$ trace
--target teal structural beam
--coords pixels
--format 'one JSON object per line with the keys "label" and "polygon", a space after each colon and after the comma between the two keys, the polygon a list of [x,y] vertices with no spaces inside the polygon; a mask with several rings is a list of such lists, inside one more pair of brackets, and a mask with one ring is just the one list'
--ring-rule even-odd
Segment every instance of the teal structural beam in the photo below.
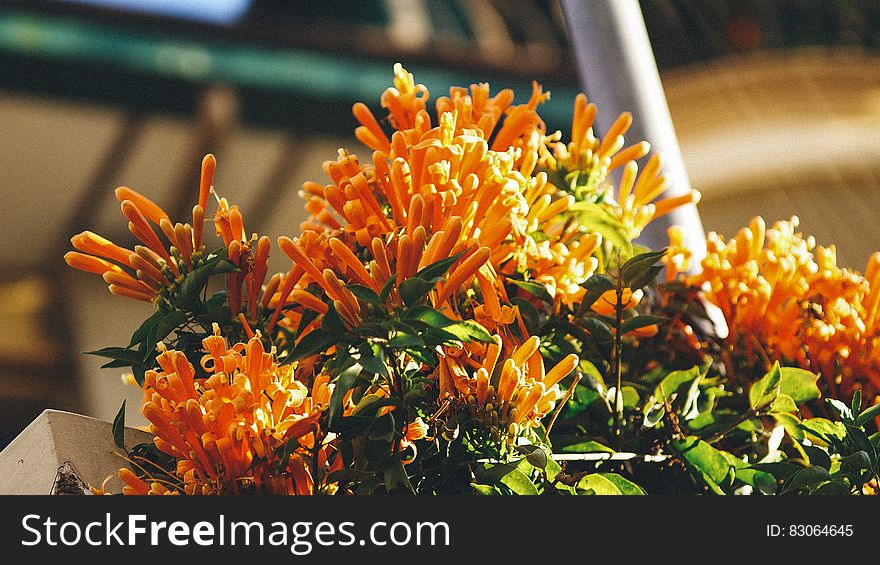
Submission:
{"label": "teal structural beam", "polygon": [[[304,49],[274,48],[162,34],[67,17],[21,12],[0,13],[0,51],[35,58],[103,66],[195,83],[220,83],[239,88],[287,93],[333,102],[346,103],[361,100],[377,105],[379,96],[391,83],[393,61],[358,58]],[[450,85],[467,85],[474,82],[491,82],[494,90],[507,87],[515,89],[518,100],[527,100],[531,92],[531,81],[501,76],[482,76],[466,72],[401,61],[435,96],[445,93]],[[567,127],[578,86],[571,84],[544,84],[553,94],[553,100],[541,109],[546,121],[556,128]]]}

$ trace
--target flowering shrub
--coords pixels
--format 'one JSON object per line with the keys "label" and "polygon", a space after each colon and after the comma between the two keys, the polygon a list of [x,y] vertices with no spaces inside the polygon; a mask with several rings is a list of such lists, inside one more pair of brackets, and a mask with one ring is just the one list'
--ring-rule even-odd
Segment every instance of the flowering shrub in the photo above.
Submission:
{"label": "flowering shrub", "polygon": [[[266,276],[271,239],[247,232],[239,208],[218,197],[212,225],[221,243],[206,243],[205,225],[216,161],[206,155],[191,223],[175,223],[150,199],[124,186],[115,191],[131,232],[141,243],[127,250],[89,231],[73,236],[69,265],[102,275],[112,293],[150,303],[154,310],[126,345],[92,352],[110,359],[105,367],[131,367],[155,441],[128,450],[130,466],[118,472],[128,494],[337,494],[414,493],[420,494],[867,493],[877,490],[877,416],[880,255],[871,257],[865,276],[835,266],[834,251],[796,233],[796,219],[766,230],[760,217],[728,243],[711,233],[702,266],[693,265],[680,228],[671,228],[669,247],[654,252],[633,242],[649,222],[682,205],[698,202],[698,192],[665,199],[661,159],[653,154],[640,171],[636,162],[651,150],[647,142],[624,144],[632,117],[623,113],[601,139],[591,129],[597,108],[578,95],[568,141],[558,132],[548,132],[537,110],[549,97],[536,83],[526,104],[515,105],[510,89],[492,94],[487,84],[452,89],[429,108],[429,91],[397,64],[393,84],[379,100],[388,113],[380,122],[363,103],[353,105],[357,138],[374,152],[363,160],[343,149],[324,166],[329,181],[306,183],[302,192],[310,216],[298,232],[277,238],[277,248],[291,261],[288,272]],[[711,310],[719,308],[730,332],[719,332]],[[114,427],[120,448],[123,422],[121,410]],[[618,187],[607,175],[621,169]]]}

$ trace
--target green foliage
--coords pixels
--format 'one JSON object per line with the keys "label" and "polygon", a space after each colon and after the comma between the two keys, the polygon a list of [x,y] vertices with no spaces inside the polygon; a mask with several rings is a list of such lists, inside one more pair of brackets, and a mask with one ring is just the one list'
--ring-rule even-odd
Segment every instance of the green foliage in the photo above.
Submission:
{"label": "green foliage", "polygon": [[112,432],[114,440],[114,444],[120,449],[125,450],[124,434],[125,426],[125,408],[126,402],[124,399],[112,423]]}
{"label": "green foliage", "polygon": [[211,334],[214,322],[225,329],[225,335],[232,340],[245,335],[240,326],[233,325],[226,303],[227,299],[225,291],[218,292],[209,297],[205,297],[211,277],[237,272],[237,267],[226,258],[226,247],[206,255],[191,272],[185,273],[168,289],[164,291],[163,299],[157,303],[155,312],[140,325],[132,335],[126,347],[109,347],[86,353],[112,359],[101,368],[113,368],[130,367],[137,383],[143,386],[145,371],[155,366],[155,359],[159,352],[156,347],[158,343],[164,341],[173,348],[181,350],[199,349],[203,338]]}
{"label": "green foliage", "polygon": [[[558,410],[534,429],[505,430],[477,419],[457,404],[465,399],[443,399],[436,383],[444,348],[492,342],[492,335],[465,312],[436,309],[427,298],[461,257],[461,253],[425,267],[398,286],[393,276],[379,291],[357,283],[345,286],[360,303],[360,323],[351,328],[316,284],[308,289],[327,304],[326,314],[304,309],[297,328],[262,335],[268,346],[277,345],[282,363],[298,363],[307,359],[329,375],[334,388],[318,427],[336,436],[344,468],[318,480],[352,493],[407,493],[503,495],[638,495],[661,493],[762,494],[857,494],[877,487],[879,434],[872,431],[880,406],[863,406],[860,394],[847,403],[822,396],[817,375],[778,359],[763,376],[753,376],[745,385],[731,383],[738,369],[727,364],[706,325],[707,315],[696,294],[679,283],[656,283],[665,252],[633,248],[625,228],[593,201],[580,200],[569,213],[607,239],[601,254],[602,268],[583,282],[584,293],[576,305],[560,305],[545,285],[518,274],[504,279],[511,305],[517,306],[527,332],[541,337],[540,351],[548,368],[572,352],[580,358],[576,369],[560,383],[564,395]],[[197,371],[202,339],[218,324],[230,342],[245,341],[244,328],[229,315],[225,290],[208,295],[210,277],[237,272],[222,252],[215,252],[176,282],[124,347],[109,347],[90,353],[107,358],[106,367],[130,367],[139,383],[154,365],[159,341],[188,353]],[[173,479],[174,461],[151,446],[134,446],[129,455],[138,474]],[[430,433],[404,450],[407,423],[417,418],[429,423]],[[701,350],[683,350],[674,332],[684,324],[697,329]],[[124,450],[124,402],[112,426],[115,444]],[[301,446],[293,439],[275,450],[279,461],[287,461]],[[823,406],[829,417],[802,418],[802,406]],[[641,289],[646,297],[636,306],[620,303],[624,294]],[[263,328],[273,312],[259,312],[255,328]],[[510,329],[521,338],[521,327]]]}

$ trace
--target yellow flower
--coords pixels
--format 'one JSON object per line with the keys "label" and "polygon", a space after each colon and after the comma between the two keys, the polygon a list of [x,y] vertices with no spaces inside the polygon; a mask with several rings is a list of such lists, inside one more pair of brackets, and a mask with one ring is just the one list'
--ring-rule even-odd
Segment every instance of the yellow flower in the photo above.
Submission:
{"label": "yellow flower", "polygon": [[666,267],[666,271],[667,281],[673,281],[682,273],[686,274],[691,270],[692,250],[686,245],[684,237],[684,231],[682,226],[675,226],[670,226],[667,231],[669,242],[666,253],[661,260]]}

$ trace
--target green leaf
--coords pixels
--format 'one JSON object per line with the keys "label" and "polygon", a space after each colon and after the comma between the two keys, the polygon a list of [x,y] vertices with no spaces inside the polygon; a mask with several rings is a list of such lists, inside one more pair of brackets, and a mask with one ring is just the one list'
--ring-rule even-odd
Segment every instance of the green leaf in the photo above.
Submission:
{"label": "green leaf", "polygon": [[627,285],[630,289],[635,290],[640,289],[653,283],[664,267],[660,265],[650,267],[643,273],[639,276],[630,280]]}
{"label": "green leaf", "polygon": [[224,304],[228,297],[226,290],[220,290],[222,291],[215,292],[204,304],[206,312],[210,312],[213,310],[223,309]]}
{"label": "green leaf", "polygon": [[613,449],[595,441],[590,440],[568,445],[560,448],[560,452],[565,453],[607,453],[611,454],[616,453]]}
{"label": "green leaf", "polygon": [[622,334],[625,335],[635,330],[654,325],[667,321],[669,319],[664,317],[651,315],[640,315],[629,319],[624,322],[621,327]]}
{"label": "green leaf", "polygon": [[145,320],[132,336],[128,348],[130,348],[144,341],[153,329],[166,314],[166,313],[160,310],[158,310]]}
{"label": "green leaf", "polygon": [[[185,312],[178,310],[174,310],[163,317],[156,326],[154,338],[156,342],[161,341],[187,320],[187,315]],[[155,346],[155,343],[147,345]]]}
{"label": "green leaf", "polygon": [[835,422],[822,418],[811,418],[813,419],[803,420],[798,427],[807,433],[813,443],[820,442],[827,445],[833,443],[833,439],[841,440],[846,434],[846,430],[843,424]]}
{"label": "green leaf", "polygon": [[536,468],[542,470],[546,468],[549,458],[549,456],[546,450],[540,446],[534,445],[521,445],[516,446],[516,450],[525,456],[525,460],[531,465]]}
{"label": "green leaf", "polygon": [[320,328],[321,330],[338,337],[343,335],[347,330],[346,326],[334,305],[332,303],[328,305],[328,311],[323,315],[323,319]]}
{"label": "green leaf", "polygon": [[665,406],[662,404],[652,404],[645,412],[642,424],[642,427],[647,429],[652,428],[658,424],[662,420],[666,413]]}
{"label": "green leaf", "polygon": [[736,480],[751,486],[763,494],[775,494],[777,489],[776,479],[770,473],[752,468],[744,461],[725,451],[720,452],[727,460],[735,470],[735,476]]}
{"label": "green leaf", "polygon": [[752,481],[753,487],[757,489],[762,493],[768,495],[775,494],[777,489],[777,482],[772,474],[761,471],[755,470]]}
{"label": "green leaf", "polygon": [[750,387],[749,394],[750,407],[755,410],[760,410],[767,407],[775,400],[779,393],[781,374],[779,362],[775,362],[772,369],[763,377],[757,381]]}
{"label": "green leaf", "polygon": [[362,344],[358,350],[360,354],[353,356],[366,372],[375,375],[381,375],[387,377],[390,375],[385,359],[385,353],[383,347],[378,344]]}
{"label": "green leaf", "polygon": [[383,471],[383,479],[387,493],[404,493],[415,494],[415,491],[411,483],[404,467],[399,457],[392,457],[388,464]]}
{"label": "green leaf", "polygon": [[465,320],[443,328],[444,330],[454,335],[464,342],[476,341],[480,342],[489,343],[493,341],[492,335],[480,324],[472,320]]}
{"label": "green leaf", "polygon": [[140,387],[143,387],[145,380],[145,375],[147,368],[144,364],[133,364],[131,367],[135,380]]}
{"label": "green leaf", "polygon": [[107,347],[99,350],[86,352],[84,354],[99,356],[125,362],[124,367],[133,363],[138,363],[142,361],[142,355],[137,351],[119,347]]}
{"label": "green leaf", "polygon": [[112,360],[100,366],[101,369],[108,368],[119,368],[130,367],[133,363],[120,360]]}
{"label": "green leaf", "polygon": [[495,464],[489,463],[485,463],[474,468],[475,477],[482,483],[493,484],[503,484],[516,494],[523,495],[537,495],[538,492],[536,487],[525,473],[518,468],[516,463]]}
{"label": "green leaf", "polygon": [[455,324],[455,320],[449,318],[435,309],[425,305],[416,305],[404,312],[402,318],[405,320],[418,320],[433,328],[440,329]]}
{"label": "green leaf", "polygon": [[590,490],[597,495],[622,495],[623,493],[619,487],[611,480],[605,476],[605,473],[595,473],[584,476],[578,483],[576,487],[580,490]]}
{"label": "green leaf", "polygon": [[388,342],[388,345],[395,348],[404,349],[411,347],[425,346],[425,342],[420,336],[408,334],[399,334]]}
{"label": "green leaf", "polygon": [[362,370],[362,366],[358,362],[354,362],[340,372],[336,381],[334,389],[331,395],[330,403],[328,411],[329,426],[333,428],[343,413],[343,399],[350,389],[354,387]]}
{"label": "green leaf", "polygon": [[501,478],[500,482],[509,488],[515,493],[519,495],[537,495],[538,493],[536,486],[532,482],[525,473],[517,469],[513,469]]}
{"label": "green leaf", "polygon": [[112,432],[115,445],[120,449],[125,450],[124,440],[125,422],[125,412],[126,400],[123,400],[122,404],[113,421],[112,428]]}
{"label": "green leaf", "polygon": [[826,451],[819,447],[807,445],[803,445],[802,447],[807,455],[811,465],[822,467],[830,471],[832,463],[830,457]]}
{"label": "green leaf", "polygon": [[197,310],[199,296],[212,275],[233,272],[238,270],[237,266],[227,259],[219,258],[216,260],[212,260],[197,268],[192,272],[187,274],[179,284],[177,291],[174,295],[172,301],[175,306],[182,310],[189,311]]}
{"label": "green leaf", "polygon": [[[651,251],[634,256],[623,264],[620,269],[620,275],[625,285],[633,290],[641,288],[648,283],[640,284],[638,283],[647,278],[655,264],[666,254],[667,250],[665,248],[658,251]],[[649,279],[651,280],[655,279],[656,274]]]}
{"label": "green leaf", "polygon": [[465,251],[463,251],[452,256],[442,259],[427,266],[417,272],[414,276],[426,280],[437,279],[445,275],[453,264],[464,255]]}
{"label": "green leaf", "polygon": [[863,426],[872,420],[880,415],[880,402],[863,411],[856,419],[855,424],[860,427]]}
{"label": "green leaf", "polygon": [[776,480],[785,480],[787,479],[804,468],[803,466],[788,462],[777,462],[773,463],[758,463],[754,464],[749,468],[765,472],[771,474]]}
{"label": "green leaf", "polygon": [[553,482],[562,471],[561,465],[553,459],[549,458],[545,467],[544,470],[547,480]]}
{"label": "green leaf", "polygon": [[422,300],[431,290],[435,288],[439,279],[432,279],[428,280],[417,277],[413,277],[403,281],[397,286],[401,297],[406,305],[411,306]]}
{"label": "green leaf", "polygon": [[792,367],[782,367],[780,370],[780,383],[779,381],[780,394],[788,395],[795,403],[799,404],[820,398],[821,394],[819,389],[816,384],[819,376],[809,371],[803,369]]}
{"label": "green leaf", "polygon": [[283,471],[287,469],[288,463],[290,457],[300,445],[299,439],[298,437],[294,437],[285,442],[282,448],[278,463],[278,470]]}
{"label": "green leaf", "polygon": [[860,450],[841,459],[841,463],[842,467],[847,467],[853,471],[857,472],[868,471],[872,469],[872,462],[868,453],[864,450]]}
{"label": "green leaf", "polygon": [[827,469],[817,466],[811,466],[803,469],[791,476],[784,484],[781,492],[784,494],[788,492],[804,490],[812,490],[818,487],[822,483],[831,480],[831,476]]}
{"label": "green leaf", "polygon": [[379,293],[378,300],[380,304],[385,304],[387,301],[390,294],[394,287],[396,280],[396,274],[392,274],[392,276],[384,283],[382,288]]}
{"label": "green leaf", "polygon": [[791,396],[784,394],[780,394],[772,403],[770,407],[769,413],[790,413],[797,412],[797,406]]}
{"label": "green leaf", "polygon": [[584,296],[581,303],[584,308],[591,307],[606,291],[613,290],[616,286],[614,280],[604,274],[596,273],[580,285],[587,290]]}
{"label": "green leaf", "polygon": [[380,307],[380,302],[379,297],[374,290],[366,286],[358,284],[348,284],[344,286],[360,300],[375,307]]}
{"label": "green leaf", "polygon": [[695,379],[702,379],[702,374],[699,366],[694,366],[689,369],[672,371],[655,387],[654,396],[660,403],[664,403],[668,399],[684,385],[690,383]]}
{"label": "green leaf", "polygon": [[836,480],[831,480],[823,483],[812,492],[813,495],[820,495],[843,496],[852,494],[851,489],[846,483]]}
{"label": "green leaf", "polygon": [[854,415],[860,414],[861,410],[862,397],[862,393],[860,389],[856,389],[853,394],[851,402],[851,410]]}
{"label": "green leaf", "polygon": [[526,291],[543,301],[549,304],[553,304],[553,298],[548,291],[545,285],[536,282],[513,279],[508,278],[507,281]]}
{"label": "green leaf", "polygon": [[613,334],[607,323],[601,319],[596,317],[588,317],[581,320],[581,322],[587,331],[598,341],[611,341],[613,338]]}
{"label": "green leaf", "polygon": [[496,496],[500,494],[496,487],[492,486],[475,483],[470,483],[475,492],[480,495],[489,496]]}
{"label": "green leaf", "polygon": [[291,335],[292,339],[294,336],[302,334],[311,323],[320,315],[317,311],[309,309],[304,309],[295,333]]}
{"label": "green leaf", "polygon": [[432,348],[438,345],[446,345],[453,344],[460,341],[458,337],[455,335],[442,329],[428,328],[421,334],[426,346]]}
{"label": "green leaf", "polygon": [[640,398],[638,390],[632,386],[625,385],[621,387],[621,399],[625,408],[633,408],[638,405]]}
{"label": "green leaf", "polygon": [[845,422],[854,422],[855,420],[849,406],[839,400],[831,398],[826,398],[825,401],[840,417]]}
{"label": "green leaf", "polygon": [[510,303],[518,307],[519,311],[528,330],[532,333],[537,333],[540,325],[540,315],[536,307],[529,301],[522,297],[515,296],[510,298]]}
{"label": "green leaf", "polygon": [[434,351],[424,348],[411,348],[406,350],[406,353],[411,357],[420,363],[424,364],[433,369],[437,367],[438,361],[437,355]]}
{"label": "green leaf", "polygon": [[733,468],[721,452],[693,435],[681,440],[671,440],[668,445],[672,450],[689,468],[694,470],[710,490],[718,494],[724,494],[722,487],[730,485],[735,474]]}
{"label": "green leaf", "polygon": [[604,240],[609,242],[616,248],[621,249],[624,255],[631,253],[632,245],[627,233],[627,228],[615,217],[597,204],[589,201],[580,201],[571,206],[569,210],[577,215],[580,224],[589,230],[601,234]]}
{"label": "green leaf", "polygon": [[844,439],[844,443],[849,449],[849,453],[860,451],[864,451],[868,456],[870,460],[872,470],[876,472],[878,470],[877,459],[877,453],[867,434],[860,428],[846,424],[846,435]]}
{"label": "green leaf", "polygon": [[284,361],[285,364],[322,352],[335,343],[338,336],[319,328],[311,331],[303,337],[294,347]]}
{"label": "green leaf", "polygon": [[800,426],[801,421],[798,417],[791,413],[773,413],[772,416],[778,423],[782,425],[789,436],[798,442],[803,442],[806,434]]}
{"label": "green leaf", "polygon": [[642,487],[615,473],[598,473],[603,477],[615,485],[622,495],[645,495],[647,494]]}

